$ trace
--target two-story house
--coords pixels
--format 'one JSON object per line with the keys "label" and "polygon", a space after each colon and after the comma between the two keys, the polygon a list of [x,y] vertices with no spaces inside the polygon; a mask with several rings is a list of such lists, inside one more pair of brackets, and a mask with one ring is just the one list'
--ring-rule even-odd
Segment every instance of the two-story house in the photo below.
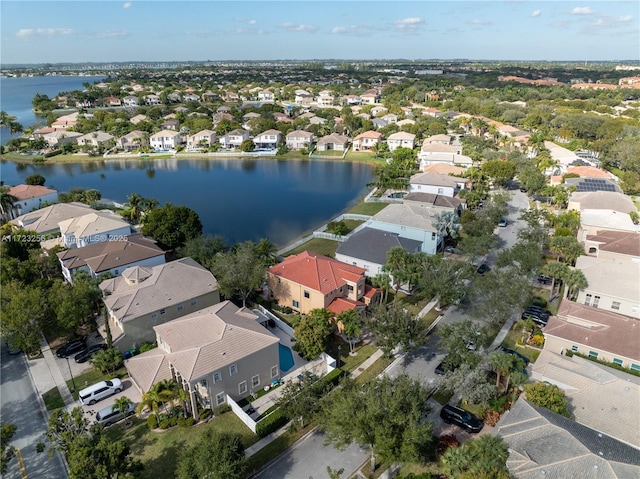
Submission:
{"label": "two-story house", "polygon": [[456,196],[460,190],[464,188],[466,180],[463,178],[459,178],[437,173],[419,173],[410,177],[409,186],[409,192],[424,193],[429,193],[452,197]]}
{"label": "two-story house", "polygon": [[120,276],[103,281],[99,286],[103,292],[105,305],[114,345],[124,352],[145,342],[154,342],[156,338],[153,327],[221,302],[216,278],[210,272],[189,257],[156,266],[137,266],[125,269]]}
{"label": "two-story house", "polygon": [[58,203],[42,208],[40,208],[20,216],[9,222],[28,231],[34,231],[42,235],[55,234],[60,232],[60,228],[59,223],[76,217],[85,215],[94,211],[92,208],[85,204],[77,202],[69,203]]}
{"label": "two-story house", "polygon": [[212,144],[216,143],[218,138],[214,130],[205,129],[187,137],[187,151],[196,151],[201,149],[210,147]]}
{"label": "two-story house", "polygon": [[312,144],[314,140],[314,134],[303,130],[296,130],[291,132],[287,133],[286,138],[286,145],[288,149],[293,150],[299,150],[304,148],[309,149]]}
{"label": "two-story house", "polygon": [[182,388],[189,393],[193,416],[198,419],[198,407],[213,408],[225,404],[228,396],[237,402],[280,378],[278,338],[257,321],[258,315],[245,308],[239,308],[229,301],[225,301],[154,327],[158,347],[128,360],[126,366],[132,380],[142,394],[147,392],[155,382],[174,378]]}
{"label": "two-story house", "polygon": [[148,143],[147,138],[147,133],[140,130],[135,130],[121,137],[118,141],[118,146],[126,151],[132,151],[140,148],[143,146],[147,146]]}
{"label": "two-story house", "polygon": [[360,267],[349,264],[309,251],[305,251],[299,254],[287,257],[284,261],[270,268],[267,272],[267,283],[270,297],[278,301],[280,305],[289,307],[298,312],[305,314],[315,308],[325,308],[336,314],[346,310],[355,309],[364,310],[376,293],[365,284],[365,269]]}
{"label": "two-story house", "polygon": [[94,132],[88,133],[77,138],[76,141],[79,146],[94,146],[92,147],[109,146],[114,143],[114,139],[113,135],[103,131],[96,131]]}
{"label": "two-story house", "polygon": [[377,145],[381,142],[382,138],[382,134],[378,132],[374,131],[367,131],[358,135],[353,139],[352,146],[354,151],[370,151]]}
{"label": "two-story house", "polygon": [[226,149],[240,149],[243,141],[249,139],[249,132],[245,130],[241,129],[236,129],[220,137],[219,141],[222,147]]}
{"label": "two-story house", "polygon": [[163,130],[150,136],[149,139],[150,147],[157,151],[166,151],[174,149],[178,145],[182,144],[182,140],[179,132],[171,130]]}
{"label": "two-story house", "polygon": [[416,135],[404,131],[400,131],[392,134],[388,136],[387,143],[390,152],[394,151],[398,148],[406,148],[413,149],[415,145],[415,139]]}
{"label": "two-story house", "polygon": [[108,241],[116,241],[122,239],[131,234],[131,226],[119,215],[109,210],[93,211],[93,212],[66,220],[60,222],[59,226],[62,237],[62,242],[66,248],[81,248],[93,244]]}
{"label": "two-story house", "polygon": [[259,134],[254,137],[253,141],[257,149],[266,149],[273,150],[277,149],[282,137],[280,130],[270,129]]}
{"label": "two-story house", "polygon": [[25,214],[37,209],[41,208],[43,204],[50,203],[58,203],[58,191],[44,186],[36,185],[29,185],[23,184],[14,186],[9,188],[8,194],[16,198],[13,204],[11,213],[9,216],[13,217]]}
{"label": "two-story house", "polygon": [[269,90],[263,90],[258,93],[258,101],[267,102],[272,102],[275,100],[275,96],[273,92]]}

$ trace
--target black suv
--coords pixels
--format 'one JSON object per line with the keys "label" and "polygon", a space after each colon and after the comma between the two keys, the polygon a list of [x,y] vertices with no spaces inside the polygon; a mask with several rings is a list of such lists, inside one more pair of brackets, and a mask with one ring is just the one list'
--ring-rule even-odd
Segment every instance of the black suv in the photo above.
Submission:
{"label": "black suv", "polygon": [[548,285],[553,283],[553,278],[549,276],[547,276],[543,274],[539,274],[537,277],[537,281],[541,284]]}
{"label": "black suv", "polygon": [[56,350],[56,355],[60,358],[66,358],[77,352],[84,351],[87,347],[86,340],[82,338],[69,341],[65,345],[61,347]]}
{"label": "black suv", "polygon": [[83,363],[90,359],[93,355],[100,351],[107,350],[107,345],[103,343],[101,344],[95,344],[89,347],[85,350],[77,354],[74,358],[76,363]]}
{"label": "black suv", "polygon": [[440,411],[440,416],[445,423],[449,424],[453,423],[471,433],[477,433],[481,431],[484,425],[483,421],[479,419],[472,414],[460,408],[446,404]]}

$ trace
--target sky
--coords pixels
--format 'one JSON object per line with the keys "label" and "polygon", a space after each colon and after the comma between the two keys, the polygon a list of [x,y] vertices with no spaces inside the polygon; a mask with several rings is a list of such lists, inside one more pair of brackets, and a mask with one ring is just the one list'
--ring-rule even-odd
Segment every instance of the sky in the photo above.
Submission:
{"label": "sky", "polygon": [[0,64],[75,62],[274,60],[346,59],[359,60],[377,59],[563,60],[640,60],[640,1],[523,1],[515,0],[469,1],[448,0],[380,1],[269,1],[143,1],[59,1],[1,0],[0,5]]}

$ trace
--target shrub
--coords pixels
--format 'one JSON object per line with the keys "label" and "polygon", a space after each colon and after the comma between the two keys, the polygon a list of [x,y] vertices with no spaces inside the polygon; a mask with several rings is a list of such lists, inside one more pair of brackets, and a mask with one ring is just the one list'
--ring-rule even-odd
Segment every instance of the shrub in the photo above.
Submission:
{"label": "shrub", "polygon": [[164,430],[169,428],[170,424],[169,420],[167,419],[165,419],[159,422],[159,428]]}
{"label": "shrub", "polygon": [[459,442],[454,434],[450,434],[448,435],[443,435],[438,439],[438,443],[436,447],[436,453],[441,456],[446,450],[452,447],[459,447]]}
{"label": "shrub", "polygon": [[168,420],[169,427],[173,427],[177,425],[178,418],[175,416],[171,416]]}
{"label": "shrub", "polygon": [[195,424],[195,420],[192,418],[178,418],[177,423],[178,427],[182,427],[187,428],[192,426]]}
{"label": "shrub", "polygon": [[495,426],[498,422],[501,416],[500,412],[496,411],[487,411],[484,417],[484,421],[487,425],[491,426]]}
{"label": "shrub", "polygon": [[150,414],[147,419],[147,423],[149,428],[151,429],[155,429],[158,427],[158,423],[157,418],[155,414]]}
{"label": "shrub", "polygon": [[48,158],[62,154],[63,151],[60,149],[55,149],[57,150],[53,150],[44,154],[44,158]]}
{"label": "shrub", "polygon": [[531,337],[530,342],[531,345],[540,348],[544,346],[544,344],[545,340],[543,335],[539,334],[536,334]]}
{"label": "shrub", "polygon": [[259,437],[263,437],[273,432],[287,423],[288,419],[280,409],[277,409],[256,424],[256,435]]}
{"label": "shrub", "polygon": [[203,420],[207,419],[212,416],[213,412],[211,409],[201,409],[199,412],[199,416],[201,420]]}
{"label": "shrub", "polygon": [[141,345],[139,349],[140,353],[143,353],[153,349],[157,347],[157,345],[156,343],[146,342]]}
{"label": "shrub", "polygon": [[223,404],[215,409],[213,412],[214,415],[217,416],[221,415],[228,412],[232,410],[231,406],[227,404]]}

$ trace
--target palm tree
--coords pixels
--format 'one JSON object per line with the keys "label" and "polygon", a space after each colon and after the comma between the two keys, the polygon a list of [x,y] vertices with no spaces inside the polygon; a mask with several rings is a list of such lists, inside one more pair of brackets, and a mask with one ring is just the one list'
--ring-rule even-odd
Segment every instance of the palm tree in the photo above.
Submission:
{"label": "palm tree", "polygon": [[556,286],[567,274],[569,270],[566,264],[558,262],[551,262],[553,263],[548,263],[542,267],[541,272],[553,278],[552,288],[551,292],[552,294],[556,291]]}
{"label": "palm tree", "polygon": [[176,381],[172,379],[160,381],[154,384],[147,393],[143,394],[142,399],[136,410],[139,414],[144,408],[150,408],[157,416],[160,405],[163,405],[166,413],[166,404],[173,401],[176,397],[178,386]]}
{"label": "palm tree", "polygon": [[342,323],[343,332],[347,338],[350,348],[350,353],[353,353],[354,340],[358,340],[360,338],[361,328],[361,322],[359,314],[356,310],[348,310],[340,313],[337,317],[337,321]]}
{"label": "palm tree", "polygon": [[9,194],[10,188],[7,186],[3,186],[0,190],[0,212],[3,217],[8,217],[8,219],[13,219],[13,211],[14,205],[18,202],[18,198],[13,195]]}
{"label": "palm tree", "polygon": [[130,221],[137,224],[143,211],[144,198],[135,192],[127,197],[128,203],[129,208],[128,213]]}
{"label": "palm tree", "polygon": [[114,401],[114,410],[126,415],[129,410],[130,407],[133,403],[129,398],[125,396],[121,396]]}
{"label": "palm tree", "polygon": [[586,288],[588,284],[587,280],[582,271],[575,269],[570,269],[567,273],[565,277],[563,278],[567,285],[567,298],[572,299],[572,300],[577,296],[577,292],[582,289]]}
{"label": "palm tree", "polygon": [[387,302],[388,292],[390,286],[391,278],[388,273],[383,272],[371,278],[372,285],[377,288],[383,289],[383,296],[381,301],[383,304]]}
{"label": "palm tree", "polygon": [[408,252],[401,247],[395,247],[387,252],[387,262],[383,267],[383,271],[388,273],[392,277],[395,291],[396,293],[394,299],[394,303],[397,299],[399,290],[403,283],[407,278],[407,269],[410,260]]}
{"label": "palm tree", "polygon": [[438,234],[442,239],[442,247],[444,252],[445,243],[445,239],[449,237],[455,240],[458,236],[458,232],[460,227],[458,215],[452,211],[447,211],[436,214],[433,224],[438,230]]}
{"label": "palm tree", "polygon": [[496,373],[496,388],[499,388],[501,381],[502,376],[508,376],[513,367],[514,360],[514,356],[501,351],[493,351],[488,357],[489,365],[493,368]]}
{"label": "palm tree", "polygon": [[263,238],[256,244],[255,249],[258,256],[264,263],[267,268],[276,264],[277,262],[277,247],[270,241],[266,238]]}

